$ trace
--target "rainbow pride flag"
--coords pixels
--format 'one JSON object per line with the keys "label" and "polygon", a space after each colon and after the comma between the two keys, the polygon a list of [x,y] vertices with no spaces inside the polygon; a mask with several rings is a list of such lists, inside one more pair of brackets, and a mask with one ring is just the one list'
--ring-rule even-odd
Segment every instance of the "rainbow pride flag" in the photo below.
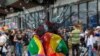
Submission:
{"label": "rainbow pride flag", "polygon": [[30,42],[28,46],[28,53],[31,54],[27,56],[45,56],[44,50],[41,42],[39,39],[40,38],[36,35],[34,35]]}
{"label": "rainbow pride flag", "polygon": [[42,36],[44,48],[46,49],[44,49],[45,51],[47,56],[66,56],[68,52],[68,48],[65,43],[61,37],[60,35],[59,37],[59,35],[48,32],[46,33]]}

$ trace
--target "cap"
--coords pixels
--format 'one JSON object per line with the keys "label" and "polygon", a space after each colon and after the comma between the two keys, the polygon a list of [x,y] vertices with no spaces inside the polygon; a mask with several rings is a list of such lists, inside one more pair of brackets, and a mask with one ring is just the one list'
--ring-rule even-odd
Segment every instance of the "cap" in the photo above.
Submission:
{"label": "cap", "polygon": [[96,29],[100,29],[100,26],[97,26]]}

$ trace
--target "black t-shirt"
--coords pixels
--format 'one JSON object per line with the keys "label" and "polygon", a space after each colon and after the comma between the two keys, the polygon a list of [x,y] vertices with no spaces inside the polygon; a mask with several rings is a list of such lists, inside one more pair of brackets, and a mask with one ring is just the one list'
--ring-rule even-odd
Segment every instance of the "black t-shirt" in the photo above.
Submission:
{"label": "black t-shirt", "polygon": [[9,40],[10,44],[14,45],[14,40],[13,42],[14,38],[14,35],[9,35]]}

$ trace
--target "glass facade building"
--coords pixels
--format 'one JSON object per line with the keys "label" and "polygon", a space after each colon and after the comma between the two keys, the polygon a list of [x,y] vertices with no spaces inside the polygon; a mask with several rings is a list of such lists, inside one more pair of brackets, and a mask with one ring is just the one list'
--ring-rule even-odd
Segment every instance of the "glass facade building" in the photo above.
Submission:
{"label": "glass facade building", "polygon": [[[79,3],[76,3],[70,6],[68,6],[68,4],[63,5],[51,8],[49,12],[49,20],[52,22],[59,22],[60,20],[64,20],[65,21],[64,26],[67,26],[67,24],[72,24],[76,22],[81,22],[84,26],[85,27],[90,27],[88,26],[95,27],[96,25],[100,25],[100,0],[96,0],[92,1],[88,1]],[[32,28],[36,28],[42,24],[43,22],[42,18],[43,20],[46,16],[45,12],[43,11],[45,10],[41,10],[41,11],[32,12],[28,14],[23,15],[20,22],[21,22],[21,23],[20,27],[23,28],[29,28],[27,27]],[[58,16],[61,15],[61,18],[57,18],[57,16]],[[15,19],[16,23],[18,22],[18,19]],[[19,18],[17,15],[15,18]],[[75,14],[72,14],[73,13]]]}

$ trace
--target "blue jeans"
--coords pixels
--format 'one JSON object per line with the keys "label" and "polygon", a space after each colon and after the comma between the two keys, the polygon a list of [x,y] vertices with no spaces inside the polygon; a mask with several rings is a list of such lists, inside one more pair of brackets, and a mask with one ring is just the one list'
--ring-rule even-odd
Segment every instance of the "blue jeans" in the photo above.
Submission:
{"label": "blue jeans", "polygon": [[92,46],[88,46],[88,56],[96,56],[96,52],[92,50]]}
{"label": "blue jeans", "polygon": [[15,46],[16,52],[16,56],[22,56],[22,44],[18,42],[17,41]]}
{"label": "blue jeans", "polygon": [[28,56],[31,56],[30,52],[28,50]]}
{"label": "blue jeans", "polygon": [[2,56],[6,56],[6,53],[2,53]]}

